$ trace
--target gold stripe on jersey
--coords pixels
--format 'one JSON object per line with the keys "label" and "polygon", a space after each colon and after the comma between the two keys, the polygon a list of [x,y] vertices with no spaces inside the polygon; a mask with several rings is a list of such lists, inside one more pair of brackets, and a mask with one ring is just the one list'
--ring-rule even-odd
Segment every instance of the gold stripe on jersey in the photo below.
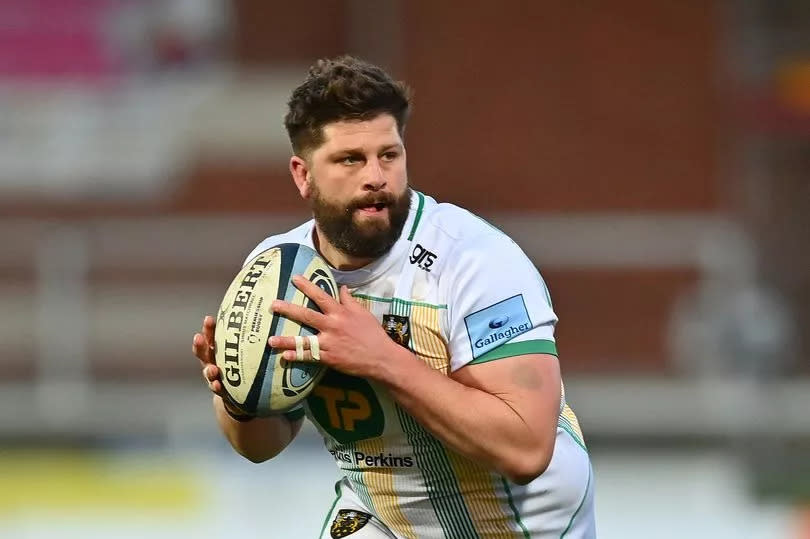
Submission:
{"label": "gold stripe on jersey", "polygon": [[568,404],[566,403],[564,408],[560,415],[558,424],[571,435],[578,444],[584,449],[586,449],[583,433],[582,432],[577,418],[575,414]]}
{"label": "gold stripe on jersey", "polygon": [[[409,316],[411,330],[411,344],[418,356],[433,368],[446,368],[448,364],[447,357],[448,353],[445,343],[441,338],[439,328],[439,314],[441,306],[361,295],[354,295],[355,299],[366,309],[380,317],[386,311]],[[367,467],[362,470],[362,481],[377,513],[388,526],[403,537],[416,538],[417,536],[409,519],[403,514],[394,481],[396,475],[392,469]],[[354,442],[354,449],[368,455],[387,454],[380,437]],[[396,417],[396,410],[385,410],[386,417]]]}
{"label": "gold stripe on jersey", "polygon": [[510,526],[511,514],[509,508],[498,502],[499,494],[495,483],[497,476],[484,467],[448,449],[447,453],[454,471],[458,479],[460,490],[473,522],[479,535],[487,537],[512,537],[516,531]]}
{"label": "gold stripe on jersey", "polygon": [[[397,407],[400,424],[407,437],[423,479],[428,486],[428,499],[431,507],[424,507],[436,516],[444,535],[457,538],[477,536],[473,522],[461,495],[458,481],[444,446],[421,426],[405,411]],[[391,314],[409,317],[411,330],[410,347],[426,365],[447,375],[449,371],[449,353],[446,342],[442,337],[440,332],[439,311],[446,307],[402,300],[394,298],[391,305]],[[421,522],[420,509],[409,504],[409,516]]]}
{"label": "gold stripe on jersey", "polygon": [[365,296],[359,295],[353,295],[354,299],[364,308],[367,310],[372,311],[373,300]]}
{"label": "gold stripe on jersey", "polygon": [[[399,533],[408,538],[416,537],[410,523],[402,513],[394,484],[394,475],[390,468],[380,467],[366,467],[363,471],[363,482],[378,514],[388,525],[394,527]],[[367,455],[386,455],[386,449],[380,437],[355,442],[354,446],[356,450]]]}
{"label": "gold stripe on jersey", "polygon": [[434,370],[439,370],[447,374],[449,365],[449,352],[446,340],[441,336],[439,317],[440,309],[435,307],[421,304],[411,305],[410,315],[411,331],[411,347],[415,354]]}

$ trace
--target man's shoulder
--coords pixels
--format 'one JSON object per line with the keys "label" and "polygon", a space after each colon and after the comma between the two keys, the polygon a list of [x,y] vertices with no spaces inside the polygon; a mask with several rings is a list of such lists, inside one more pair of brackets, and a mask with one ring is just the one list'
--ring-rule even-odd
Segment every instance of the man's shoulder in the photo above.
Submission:
{"label": "man's shoulder", "polygon": [[306,245],[311,247],[311,231],[313,224],[312,220],[305,222],[286,232],[269,236],[263,240],[249,253],[244,262],[245,263],[260,253],[274,246],[286,243],[297,243]]}
{"label": "man's shoulder", "polygon": [[[512,252],[515,244],[509,237],[480,217],[466,209],[450,203],[437,203],[431,198],[426,197],[424,210],[412,238],[412,243],[409,254],[409,262],[426,271],[436,278],[458,275],[472,269],[470,261],[486,259],[497,253]],[[504,245],[511,245],[511,248],[504,249]]]}
{"label": "man's shoulder", "polygon": [[434,236],[440,241],[457,245],[461,243],[474,245],[481,238],[492,236],[497,239],[509,240],[507,235],[481,217],[466,209],[451,203],[434,203],[429,207],[423,220],[422,229],[418,231],[421,236]]}

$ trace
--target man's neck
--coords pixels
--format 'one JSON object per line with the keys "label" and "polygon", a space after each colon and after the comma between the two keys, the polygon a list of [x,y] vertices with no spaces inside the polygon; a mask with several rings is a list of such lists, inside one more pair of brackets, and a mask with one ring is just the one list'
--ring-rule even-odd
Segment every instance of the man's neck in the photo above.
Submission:
{"label": "man's neck", "polygon": [[316,223],[313,233],[313,242],[317,252],[333,267],[342,271],[349,271],[358,269],[365,266],[373,261],[373,258],[359,258],[350,256],[333,246],[325,237]]}

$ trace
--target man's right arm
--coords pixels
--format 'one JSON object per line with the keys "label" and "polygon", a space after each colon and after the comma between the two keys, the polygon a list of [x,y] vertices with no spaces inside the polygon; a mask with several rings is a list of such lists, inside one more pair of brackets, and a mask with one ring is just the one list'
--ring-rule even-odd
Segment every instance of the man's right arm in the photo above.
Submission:
{"label": "man's right arm", "polygon": [[264,418],[255,417],[240,421],[227,412],[223,399],[224,389],[220,377],[220,373],[215,363],[213,350],[215,322],[213,317],[205,316],[200,334],[196,333],[193,338],[193,352],[201,363],[203,376],[213,394],[213,405],[217,422],[223,434],[237,452],[252,462],[262,462],[277,455],[292,441],[299,431],[303,422],[303,418],[292,420],[283,415]]}
{"label": "man's right arm", "polygon": [[303,423],[303,418],[292,420],[282,415],[264,418],[253,418],[246,421],[239,421],[235,419],[227,412],[222,398],[218,394],[213,394],[213,404],[217,421],[221,430],[234,449],[240,454],[254,463],[259,463],[274,457],[278,454],[295,438]]}

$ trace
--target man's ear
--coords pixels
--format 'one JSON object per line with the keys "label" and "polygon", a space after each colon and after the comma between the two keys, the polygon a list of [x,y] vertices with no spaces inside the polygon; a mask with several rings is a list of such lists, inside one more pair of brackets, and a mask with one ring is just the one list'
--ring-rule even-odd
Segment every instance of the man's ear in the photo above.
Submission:
{"label": "man's ear", "polygon": [[301,197],[306,200],[310,195],[310,179],[311,173],[307,161],[298,156],[294,155],[290,159],[289,168],[294,181]]}

